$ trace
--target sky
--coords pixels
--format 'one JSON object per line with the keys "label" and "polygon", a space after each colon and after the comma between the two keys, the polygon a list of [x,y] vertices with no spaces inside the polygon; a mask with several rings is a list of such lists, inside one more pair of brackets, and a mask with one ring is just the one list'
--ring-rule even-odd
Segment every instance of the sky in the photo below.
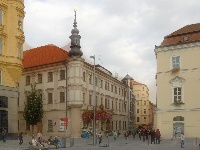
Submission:
{"label": "sky", "polygon": [[121,79],[128,74],[135,80],[148,86],[150,95],[150,101],[156,104],[156,82],[155,78],[156,72],[156,57],[154,52],[155,46],[159,46],[163,40],[165,36],[189,24],[200,23],[200,17],[199,12],[200,4],[200,0],[117,0],[25,0],[25,6],[24,31],[26,39],[26,43],[33,48],[49,44],[53,44],[61,48],[70,42],[69,35],[70,37],[73,26],[74,16],[74,8],[77,8],[77,27],[81,36],[81,48],[85,57],[89,60],[91,55],[95,55],[96,59],[96,63],[111,71],[114,76],[118,73],[118,79]]}

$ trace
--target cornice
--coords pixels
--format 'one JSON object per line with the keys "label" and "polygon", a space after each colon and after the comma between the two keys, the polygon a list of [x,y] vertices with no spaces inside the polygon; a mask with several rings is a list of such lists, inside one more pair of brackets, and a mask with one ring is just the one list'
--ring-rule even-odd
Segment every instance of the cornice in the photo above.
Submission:
{"label": "cornice", "polygon": [[185,112],[196,111],[200,111],[200,108],[193,108],[189,109],[174,109],[162,110],[160,109],[154,110],[154,113],[161,113],[174,112]]}
{"label": "cornice", "polygon": [[154,51],[157,56],[157,53],[164,52],[174,51],[177,50],[175,51],[186,50],[191,50],[191,48],[198,47],[200,47],[200,41],[196,42],[194,42],[182,44],[168,46],[160,47],[155,47],[155,50]]}
{"label": "cornice", "polygon": [[[177,74],[185,73],[190,72],[188,73],[195,72],[200,72],[200,68],[194,68],[190,69],[180,69],[179,73]],[[155,74],[157,75],[165,75],[172,74],[171,71],[171,70],[164,72],[159,72]]]}

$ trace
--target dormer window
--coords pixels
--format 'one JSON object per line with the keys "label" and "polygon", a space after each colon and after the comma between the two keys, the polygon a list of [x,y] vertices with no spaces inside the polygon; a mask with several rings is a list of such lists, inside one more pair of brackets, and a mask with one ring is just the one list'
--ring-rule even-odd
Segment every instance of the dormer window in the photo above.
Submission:
{"label": "dormer window", "polygon": [[188,36],[184,36],[184,41],[188,41]]}

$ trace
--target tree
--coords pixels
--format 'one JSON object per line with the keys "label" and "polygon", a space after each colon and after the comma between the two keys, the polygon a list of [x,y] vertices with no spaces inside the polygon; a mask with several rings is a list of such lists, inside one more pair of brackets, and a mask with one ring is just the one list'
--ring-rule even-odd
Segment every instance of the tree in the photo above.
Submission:
{"label": "tree", "polygon": [[31,87],[31,92],[29,92],[29,95],[26,103],[24,103],[25,105],[24,111],[24,115],[23,116],[27,123],[28,122],[31,126],[32,124],[32,132],[33,134],[34,126],[35,125],[42,120],[43,116],[43,106],[42,97],[41,97],[36,89],[36,84],[32,84]]}

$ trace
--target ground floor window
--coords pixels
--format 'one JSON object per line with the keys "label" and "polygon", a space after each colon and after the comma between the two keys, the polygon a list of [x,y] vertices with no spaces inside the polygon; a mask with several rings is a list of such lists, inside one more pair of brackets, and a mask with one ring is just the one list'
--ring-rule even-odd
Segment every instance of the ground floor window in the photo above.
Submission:
{"label": "ground floor window", "polygon": [[48,131],[51,132],[53,131],[53,120],[48,120]]}

